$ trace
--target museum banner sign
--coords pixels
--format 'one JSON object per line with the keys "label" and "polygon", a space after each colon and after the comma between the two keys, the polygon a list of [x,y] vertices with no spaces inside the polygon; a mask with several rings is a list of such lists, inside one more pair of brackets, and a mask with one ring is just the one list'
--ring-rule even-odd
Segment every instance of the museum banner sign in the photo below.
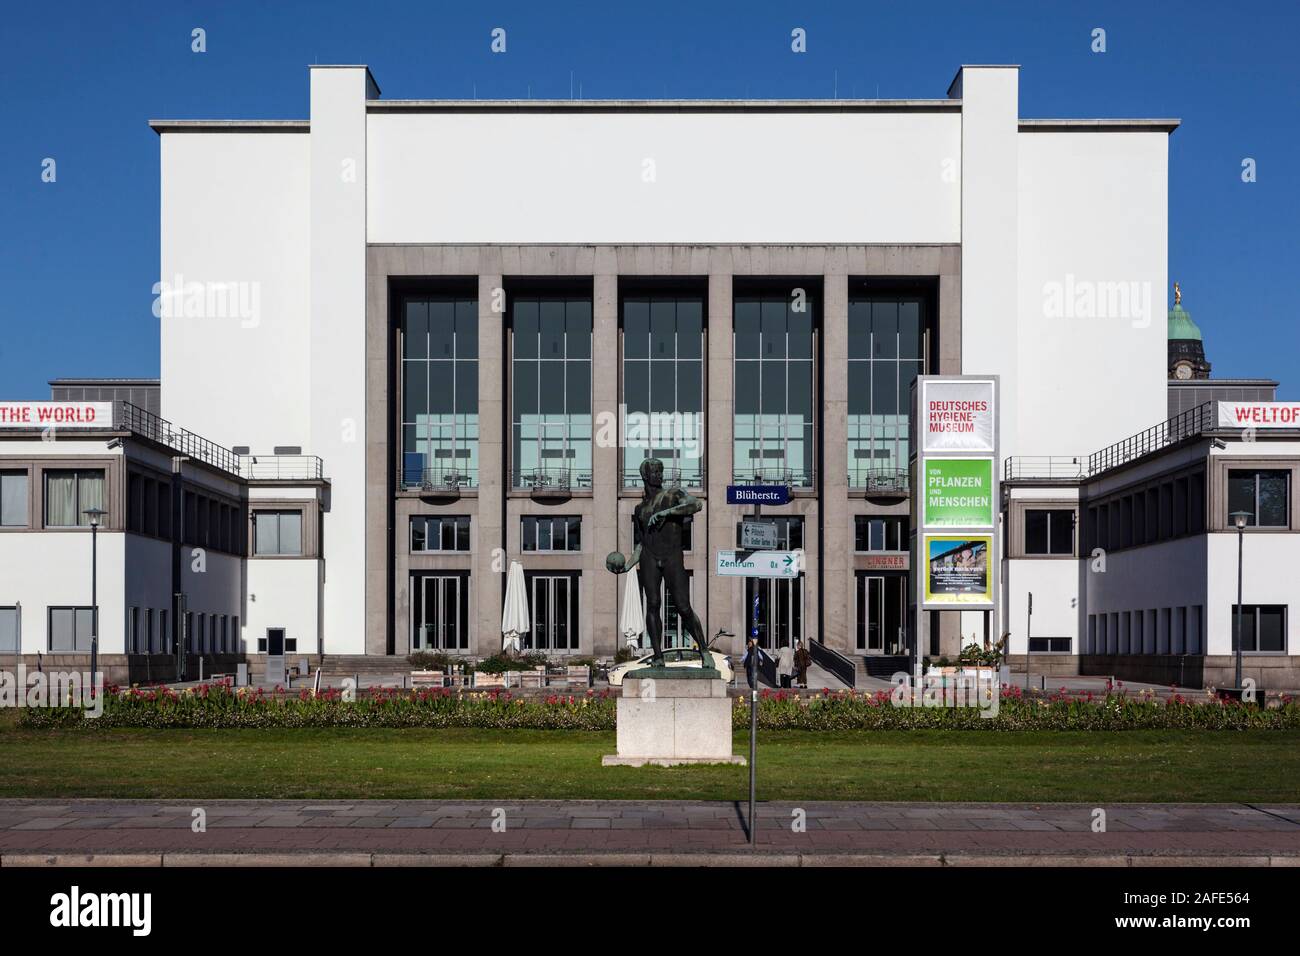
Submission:
{"label": "museum banner sign", "polygon": [[62,427],[67,428],[113,428],[113,402],[0,402],[0,428],[20,428],[41,429]]}
{"label": "museum banner sign", "polygon": [[1237,402],[1219,401],[1218,406],[1218,423],[1220,427],[1238,428],[1291,429],[1300,428],[1300,402]]}
{"label": "museum banner sign", "polygon": [[924,527],[969,528],[993,528],[995,519],[994,502],[994,467],[992,457],[973,458],[924,458],[923,522]]}
{"label": "museum banner sign", "polygon": [[993,453],[995,449],[995,384],[993,380],[974,379],[948,380],[923,378],[920,383],[919,424],[922,431],[920,438],[922,450],[926,453],[959,452],[976,452]]}
{"label": "museum banner sign", "polygon": [[993,602],[992,550],[994,541],[991,535],[925,535],[924,540],[924,598],[927,605],[950,605],[954,607],[991,607]]}

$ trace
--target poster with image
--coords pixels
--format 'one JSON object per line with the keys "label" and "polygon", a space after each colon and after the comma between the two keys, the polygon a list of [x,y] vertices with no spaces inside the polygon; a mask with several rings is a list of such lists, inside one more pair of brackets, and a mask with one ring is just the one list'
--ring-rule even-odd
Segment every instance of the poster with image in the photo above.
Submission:
{"label": "poster with image", "polygon": [[991,606],[993,602],[990,556],[992,552],[992,535],[927,535],[924,540],[925,570],[925,604],[972,607]]}

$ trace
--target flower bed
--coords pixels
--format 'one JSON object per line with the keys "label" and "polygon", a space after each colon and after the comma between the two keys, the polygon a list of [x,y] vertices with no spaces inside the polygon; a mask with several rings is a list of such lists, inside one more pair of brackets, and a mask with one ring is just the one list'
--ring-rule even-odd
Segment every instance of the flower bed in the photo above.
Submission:
{"label": "flower bed", "polygon": [[[616,703],[613,691],[590,691],[581,695],[516,696],[506,691],[458,693],[451,689],[378,690],[347,701],[337,689],[319,693],[232,689],[226,684],[212,684],[178,692],[167,688],[107,688],[102,716],[89,721],[79,709],[23,709],[20,720],[25,728],[255,728],[336,727],[615,730]],[[1210,697],[1186,698],[1176,695],[1166,699],[1114,691],[1105,695],[1024,697],[1019,687],[1004,688],[994,717],[975,707],[895,707],[888,693],[827,692],[806,698],[786,691],[765,691],[760,694],[759,724],[762,729],[847,730],[957,729],[974,730],[1137,730],[1146,729],[1275,730],[1300,728],[1300,703],[1289,698],[1268,709]],[[733,726],[739,731],[749,727],[748,701],[742,696],[734,701]]]}

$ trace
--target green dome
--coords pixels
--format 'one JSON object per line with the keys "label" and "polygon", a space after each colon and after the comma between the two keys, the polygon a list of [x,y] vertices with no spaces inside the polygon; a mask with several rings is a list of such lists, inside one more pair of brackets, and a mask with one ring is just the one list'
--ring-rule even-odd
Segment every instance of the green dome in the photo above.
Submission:
{"label": "green dome", "polygon": [[1180,304],[1176,304],[1168,313],[1168,331],[1167,336],[1169,340],[1189,340],[1202,341],[1202,332],[1191,318],[1190,313],[1184,310]]}

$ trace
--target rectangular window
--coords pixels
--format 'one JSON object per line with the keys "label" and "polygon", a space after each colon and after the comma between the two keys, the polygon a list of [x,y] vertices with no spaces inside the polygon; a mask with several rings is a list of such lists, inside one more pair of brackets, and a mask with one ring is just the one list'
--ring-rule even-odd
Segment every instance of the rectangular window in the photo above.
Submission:
{"label": "rectangular window", "polygon": [[0,607],[0,653],[17,653],[20,648],[20,622],[19,609],[15,606]]}
{"label": "rectangular window", "polygon": [[623,485],[640,486],[639,466],[646,457],[659,458],[665,465],[665,483],[697,488],[703,481],[702,411],[703,405],[703,299],[700,295],[629,295],[622,304],[623,400],[626,409]]}
{"label": "rectangular window", "polygon": [[[1245,523],[1249,527],[1289,527],[1289,486],[1290,472],[1285,470],[1243,470],[1231,469],[1228,474],[1228,513],[1245,512],[1249,515]],[[1227,524],[1230,528],[1234,526],[1232,518],[1227,517]]]}
{"label": "rectangular window", "polygon": [[416,515],[411,518],[410,550],[414,553],[449,551],[468,552],[470,548],[470,516],[434,516]]}
{"label": "rectangular window", "polygon": [[[1072,555],[1074,551],[1074,522],[1075,514],[1072,509],[1026,509],[1024,513],[1025,519],[1025,553],[1031,555]],[[1111,504],[1111,512],[1116,511],[1116,506]]]}
{"label": "rectangular window", "polygon": [[796,300],[784,295],[738,296],[734,301],[733,430],[733,469],[736,480],[772,481],[798,487],[811,487],[815,478],[814,421],[815,395],[814,356],[815,304],[811,299]]}
{"label": "rectangular window", "polygon": [[0,471],[0,527],[26,527],[28,523],[28,475],[26,471]]}
{"label": "rectangular window", "polygon": [[93,612],[91,607],[49,607],[49,627],[48,648],[51,653],[58,652],[88,653],[91,649],[93,626]]}
{"label": "rectangular window", "polygon": [[254,515],[255,533],[255,554],[260,556],[265,555],[302,555],[302,513],[298,511],[255,511]]}
{"label": "rectangular window", "polygon": [[473,295],[423,295],[402,301],[401,415],[402,447],[401,485],[406,488],[455,488],[477,485],[479,424],[478,407],[478,301]]}
{"label": "rectangular window", "polygon": [[[1240,607],[1240,628],[1242,653],[1285,653],[1287,648],[1287,605],[1245,605]],[[1236,653],[1238,628],[1238,606],[1234,605],[1230,626],[1232,630],[1232,651]]]}
{"label": "rectangular window", "polygon": [[910,545],[909,536],[909,518],[905,517],[856,515],[855,519],[854,551],[860,553],[865,553],[881,551],[907,551]]}
{"label": "rectangular window", "polygon": [[575,552],[581,550],[581,518],[577,516],[530,516],[521,517],[521,550],[525,552]]}
{"label": "rectangular window", "polygon": [[46,470],[45,474],[45,527],[88,527],[91,521],[85,512],[91,509],[105,509],[104,487],[105,481],[103,470]]}
{"label": "rectangular window", "polygon": [[1071,639],[1067,637],[1031,637],[1029,643],[1031,653],[1058,653],[1069,654],[1071,649]]}
{"label": "rectangular window", "polygon": [[510,392],[513,487],[523,488],[591,488],[592,463],[591,352],[592,326],[592,303],[589,296],[516,296],[511,304],[512,356]]}
{"label": "rectangular window", "polygon": [[927,302],[917,295],[878,294],[850,299],[848,315],[848,478],[850,487],[880,487],[886,490],[905,489],[909,454],[910,393],[913,381],[923,370],[923,349]]}

